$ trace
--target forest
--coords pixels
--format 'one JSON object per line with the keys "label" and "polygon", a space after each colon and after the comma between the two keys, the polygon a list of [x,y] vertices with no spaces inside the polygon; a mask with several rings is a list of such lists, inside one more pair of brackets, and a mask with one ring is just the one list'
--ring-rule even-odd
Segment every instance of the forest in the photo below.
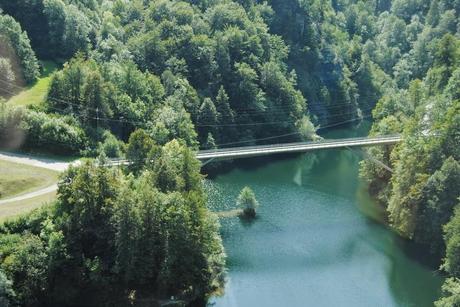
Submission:
{"label": "forest", "polygon": [[[399,235],[424,246],[436,259],[447,278],[436,306],[460,306],[460,0],[191,0],[34,0],[20,1],[0,0],[0,149],[88,157],[83,166],[69,169],[60,177],[57,200],[53,204],[0,225],[0,302],[2,306],[67,306],[108,304],[112,306],[128,305],[136,300],[160,300],[173,296],[188,303],[200,301],[219,291],[225,279],[225,256],[216,215],[208,210],[199,164],[193,153],[197,150],[263,144],[317,140],[322,130],[338,126],[350,126],[367,119],[373,122],[370,135],[402,134],[403,140],[399,145],[367,148],[367,153],[392,168],[393,173],[367,159],[361,162],[360,176],[366,180],[369,190],[385,211],[386,221]],[[25,106],[8,103],[9,98],[39,81],[49,61],[59,67],[51,76],[43,102]],[[125,168],[104,168],[108,158],[126,158],[134,163]]]}

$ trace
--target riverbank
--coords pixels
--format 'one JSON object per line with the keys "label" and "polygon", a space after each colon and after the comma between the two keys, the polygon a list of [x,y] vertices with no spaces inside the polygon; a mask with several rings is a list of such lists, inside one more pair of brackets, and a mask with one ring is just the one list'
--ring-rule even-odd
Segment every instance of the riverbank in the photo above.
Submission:
{"label": "riverbank", "polygon": [[234,169],[204,181],[211,209],[220,212],[231,212],[236,209],[236,198],[242,187],[249,186],[253,189],[262,205],[254,222],[246,223],[237,218],[221,218],[221,232],[228,259],[228,279],[223,296],[212,298],[210,302],[213,306],[304,306],[308,305],[323,306],[430,306],[439,296],[443,278],[410,243],[400,238],[381,222],[381,210],[364,189],[358,175],[360,156],[346,149],[316,152],[287,158],[244,162],[241,168],[237,162]]}

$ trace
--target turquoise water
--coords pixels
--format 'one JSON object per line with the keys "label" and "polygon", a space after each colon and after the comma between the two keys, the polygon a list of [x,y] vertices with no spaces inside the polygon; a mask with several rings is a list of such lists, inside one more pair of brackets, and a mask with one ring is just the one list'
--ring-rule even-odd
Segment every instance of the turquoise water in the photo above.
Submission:
{"label": "turquoise water", "polygon": [[[237,217],[221,218],[221,231],[227,255],[228,278],[223,296],[211,298],[209,305],[220,306],[432,306],[432,302],[439,296],[442,279],[433,268],[421,263],[421,254],[416,252],[392,232],[372,217],[379,217],[378,206],[371,201],[358,177],[359,162],[361,158],[359,151],[344,150],[329,150],[278,160],[258,159],[245,161],[243,165],[205,182],[209,195],[209,206],[216,211],[225,211],[235,209],[236,197],[245,184],[253,189],[261,206],[257,212],[258,218],[252,222],[244,222]],[[327,137],[351,136],[360,132],[346,133],[339,130],[328,133]]]}

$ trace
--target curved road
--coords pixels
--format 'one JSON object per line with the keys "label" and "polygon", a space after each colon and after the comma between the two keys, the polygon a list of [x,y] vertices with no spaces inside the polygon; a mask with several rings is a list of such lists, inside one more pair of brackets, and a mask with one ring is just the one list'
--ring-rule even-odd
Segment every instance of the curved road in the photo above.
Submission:
{"label": "curved road", "polygon": [[58,171],[56,172],[61,172],[65,170],[72,164],[78,165],[80,161],[76,160],[70,162],[65,162],[53,159],[36,156],[32,156],[23,154],[4,152],[0,152],[0,160],[33,166]]}
{"label": "curved road", "polygon": [[[65,162],[57,160],[46,158],[14,153],[4,152],[0,152],[0,160],[37,167],[49,169],[58,172],[62,172],[66,170],[70,165],[76,165],[80,164],[80,160],[75,160],[71,162]],[[8,198],[0,200],[0,205],[21,201],[40,196],[53,192],[57,190],[57,184],[53,184],[53,185],[34,191],[23,194],[18,195]]]}
{"label": "curved road", "polygon": [[21,201],[40,196],[53,192],[57,190],[57,184],[55,184],[48,187],[43,188],[38,190],[13,197],[2,200],[0,200],[0,205],[2,205],[19,201]]}

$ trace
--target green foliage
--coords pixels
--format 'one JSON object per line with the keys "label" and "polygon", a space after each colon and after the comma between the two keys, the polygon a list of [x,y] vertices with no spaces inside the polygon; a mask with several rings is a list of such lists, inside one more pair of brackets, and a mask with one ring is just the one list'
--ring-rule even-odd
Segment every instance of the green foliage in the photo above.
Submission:
{"label": "green foliage", "polygon": [[450,156],[445,160],[440,169],[435,172],[427,181],[423,193],[423,204],[418,213],[420,221],[416,222],[418,226],[415,231],[417,239],[422,242],[430,245],[434,251],[443,251],[442,227],[448,222],[453,214],[453,209],[456,202],[456,196],[460,196],[458,189],[460,185],[460,164]]}
{"label": "green foliage", "polygon": [[41,149],[53,153],[62,153],[66,154],[73,153],[77,153],[86,146],[86,137],[84,132],[76,121],[71,116],[58,117],[38,111],[34,111],[16,107],[11,107],[0,104],[0,138],[3,149],[16,149],[20,148],[29,149]]}
{"label": "green foliage", "polygon": [[[38,62],[32,49],[30,43],[27,33],[22,31],[20,24],[14,20],[11,16],[0,14],[0,43],[5,46],[2,49],[9,45],[13,48],[15,55],[6,54],[6,56],[13,56],[18,58],[21,66],[24,79],[29,83],[35,81],[39,75],[39,69]],[[1,74],[3,80],[10,82],[7,75]],[[2,54],[6,50],[1,50]],[[1,55],[5,57],[5,54]]]}
{"label": "green foliage", "polygon": [[12,69],[11,63],[9,59],[0,57],[0,74],[5,82],[1,83],[3,84],[1,88],[0,89],[0,96],[5,97],[9,97],[13,91],[12,91],[14,87],[14,82],[16,78],[14,73]]}
{"label": "green foliage", "polygon": [[256,213],[256,209],[259,205],[259,204],[252,189],[246,186],[241,191],[237,199],[237,205],[242,208],[244,216],[249,217],[255,217]]}
{"label": "green foliage", "polygon": [[15,293],[12,287],[12,281],[8,280],[4,273],[0,270],[0,305],[5,307],[9,307],[12,306],[13,301],[15,298]]}
{"label": "green foliage", "polygon": [[[41,301],[44,289],[49,289],[50,300],[65,304],[78,297],[80,284],[95,292],[112,283],[126,297],[130,290],[149,290],[160,296],[179,293],[191,297],[211,292],[221,275],[223,257],[216,224],[205,208],[198,163],[192,151],[201,148],[211,149],[230,145],[263,143],[266,137],[288,135],[276,142],[316,138],[316,127],[349,123],[372,116],[375,120],[371,135],[402,133],[404,140],[400,145],[368,148],[369,154],[392,168],[393,173],[369,160],[362,162],[361,172],[372,192],[387,209],[391,226],[402,235],[430,246],[431,251],[441,257],[446,253],[446,267],[454,275],[456,246],[454,226],[446,227],[445,245],[442,241],[442,229],[449,220],[454,224],[453,209],[458,197],[460,145],[460,82],[458,33],[460,2],[443,0],[346,0],[320,1],[270,0],[267,4],[254,1],[146,1],[40,0],[18,1],[0,0],[0,6],[7,15],[0,15],[0,36],[17,54],[27,81],[33,81],[37,75],[37,63],[30,44],[41,58],[70,59],[52,79],[44,112],[0,107],[0,141],[3,147],[32,149],[41,148],[56,152],[73,153],[83,149],[87,152],[120,157],[124,151],[121,141],[128,141],[127,158],[134,162],[128,169],[134,174],[127,176],[89,164],[69,171],[60,186],[60,201],[49,219],[17,223],[30,231],[29,245],[38,247],[33,259],[41,269],[41,249],[50,258],[45,288],[37,290],[33,281],[39,277],[31,272],[30,284],[16,288],[18,277],[13,270],[5,271],[20,302],[28,301],[33,291]],[[1,54],[0,70],[10,83],[19,78],[13,57]],[[256,201],[251,189],[243,189],[239,203],[255,214]],[[456,281],[446,284],[446,293],[456,295]],[[58,295],[66,285],[68,295]]]}
{"label": "green foliage", "polygon": [[[397,63],[393,68],[398,83],[384,93],[373,112],[375,120],[371,133],[375,135],[397,133],[402,133],[404,142],[394,147],[372,148],[367,153],[393,168],[392,174],[370,161],[362,161],[361,174],[368,182],[371,191],[386,206],[391,226],[402,235],[427,246],[438,259],[444,258],[443,268],[454,278],[447,279],[443,287],[443,298],[436,302],[437,306],[459,306],[458,283],[456,279],[460,273],[457,261],[459,251],[458,234],[458,214],[454,207],[458,203],[460,180],[460,151],[458,145],[460,141],[460,102],[457,95],[458,73],[457,69],[460,49],[458,38],[454,36],[450,25],[451,15],[439,1],[433,1],[429,10],[426,3],[418,7],[409,1],[393,2],[392,10],[401,18],[407,22],[410,18],[406,13],[411,10],[421,10],[418,16],[423,16],[428,11],[427,21],[429,25],[421,26],[415,18],[411,19],[410,37],[413,42],[411,46],[395,45],[400,39],[391,38],[386,44],[395,46],[395,52],[406,52],[404,56],[393,55],[389,58],[399,58]],[[387,71],[393,64],[382,68]],[[413,77],[419,78],[408,82]],[[376,59],[376,54],[370,57]]]}
{"label": "green foliage", "polygon": [[153,139],[159,144],[163,145],[174,139],[181,139],[185,141],[188,146],[195,147],[197,146],[197,134],[194,129],[194,126],[190,117],[190,115],[184,108],[180,106],[181,102],[172,96],[171,99],[167,99],[167,103],[154,111],[152,123],[148,123],[148,130]]}
{"label": "green foliage", "polygon": [[154,163],[152,167],[153,168],[152,179],[156,186],[161,192],[165,193],[174,191],[187,192],[195,190],[200,190],[201,186],[200,163],[194,156],[194,152],[190,149],[182,145],[178,141],[174,140],[164,146],[159,156]]}
{"label": "green foliage", "polygon": [[[48,112],[74,115],[81,123],[92,140],[91,146],[99,144],[99,139],[93,139],[98,126],[109,130],[116,136],[125,141],[133,131],[139,128],[146,129],[156,142],[163,145],[175,138],[182,138],[189,146],[205,145],[209,133],[213,134],[216,146],[241,140],[257,143],[257,139],[278,134],[290,134],[289,140],[299,140],[297,121],[301,120],[308,126],[309,117],[306,113],[306,101],[296,85],[295,72],[288,72],[285,64],[289,51],[281,37],[270,34],[267,23],[274,12],[265,4],[259,5],[249,1],[241,4],[230,2],[207,2],[192,4],[181,1],[159,1],[148,6],[140,1],[107,3],[94,1],[46,0],[35,0],[28,4],[0,1],[0,7],[19,21],[31,38],[34,47],[43,58],[73,58],[53,77],[47,99]],[[303,133],[303,137],[312,138],[312,133]],[[162,77],[162,84],[153,73]]]}
{"label": "green foliage", "polygon": [[435,302],[435,306],[438,307],[455,307],[460,306],[460,281],[456,278],[448,278],[442,286],[443,296],[442,298]]}
{"label": "green foliage", "polygon": [[136,172],[142,169],[147,162],[150,153],[154,148],[155,144],[151,137],[142,129],[138,129],[130,135],[127,147],[127,151],[126,156],[128,160],[132,162],[131,168]]}
{"label": "green foliage", "polygon": [[459,207],[457,207],[451,219],[444,227],[445,234],[444,237],[446,244],[446,252],[445,261],[443,265],[444,269],[448,272],[453,276],[458,277],[460,276],[460,260],[458,256],[460,251],[460,211]]}
{"label": "green foliage", "polygon": [[103,142],[99,142],[98,148],[98,152],[100,153],[104,153],[108,158],[119,158],[123,157],[124,153],[124,143],[120,141],[112,134],[109,131],[105,131],[103,135]]}
{"label": "green foliage", "polygon": [[53,77],[48,95],[49,111],[61,113],[73,113],[85,127],[94,128],[101,127],[110,128],[112,132],[122,138],[126,139],[136,126],[147,126],[147,121],[152,118],[155,105],[160,102],[164,94],[163,88],[158,78],[148,73],[142,73],[130,62],[122,64],[112,63],[101,65],[92,60],[85,60],[81,57],[77,57],[64,66],[63,70],[57,73]]}
{"label": "green foliage", "polygon": [[[208,211],[201,183],[200,164],[190,149],[174,140],[161,148],[157,158],[146,164],[145,169],[138,169],[139,176],[125,175],[119,169],[107,167],[104,156],[95,162],[87,161],[78,168],[71,167],[62,177],[58,189],[58,201],[50,210],[38,212],[3,224],[0,236],[0,267],[5,273],[6,279],[0,274],[0,297],[26,305],[96,305],[110,301],[128,301],[132,291],[137,291],[136,299],[164,299],[173,295],[185,300],[192,300],[207,296],[223,285],[225,258],[219,234],[219,225],[216,217]],[[132,134],[132,142],[147,138],[145,132],[139,130]]]}
{"label": "green foliage", "polygon": [[83,1],[53,0],[35,0],[24,2],[1,0],[0,7],[8,14],[12,16],[21,24],[24,29],[30,36],[32,45],[40,57],[45,59],[56,58],[70,58],[78,51],[86,51],[89,47],[91,38],[94,37],[98,24],[98,18],[95,11],[99,5],[86,6]]}
{"label": "green foliage", "polygon": [[1,268],[10,279],[13,280],[13,285],[18,301],[28,305],[33,305],[38,303],[46,295],[47,279],[47,256],[44,244],[38,236],[26,232],[23,236],[15,235],[4,235],[1,240],[2,249],[0,254]]}
{"label": "green foliage", "polygon": [[[127,45],[134,57],[135,62],[141,67],[162,75],[168,93],[177,97],[186,93],[193,93],[183,98],[185,110],[190,113],[193,123],[197,125],[200,143],[205,144],[209,132],[213,134],[218,143],[237,140],[242,136],[255,139],[270,134],[296,130],[295,121],[305,114],[305,101],[301,93],[294,90],[295,84],[288,76],[282,62],[286,58],[287,49],[279,38],[268,33],[267,28],[257,10],[248,10],[235,3],[209,3],[205,14],[194,6],[180,1],[167,2],[160,0],[146,9],[145,15],[153,21],[150,25],[141,29],[142,34],[130,35]],[[285,106],[291,108],[277,119],[288,123],[275,125],[270,130],[258,125],[253,126],[250,132],[239,125],[259,121],[273,121],[273,113]],[[219,107],[217,100],[214,109],[206,98],[218,96],[221,88],[225,88],[225,103]],[[189,85],[178,84],[173,78],[187,79]],[[273,72],[273,82],[269,84],[270,80],[259,76],[265,73],[268,78]],[[278,86],[273,91],[267,92],[272,84]],[[195,88],[199,99],[192,98]],[[224,128],[219,125],[231,125],[233,129]],[[240,115],[238,123],[234,123],[236,115]],[[193,86],[194,90],[190,91],[187,86]],[[223,118],[226,123],[216,121]],[[164,134],[155,130],[154,134]]]}

